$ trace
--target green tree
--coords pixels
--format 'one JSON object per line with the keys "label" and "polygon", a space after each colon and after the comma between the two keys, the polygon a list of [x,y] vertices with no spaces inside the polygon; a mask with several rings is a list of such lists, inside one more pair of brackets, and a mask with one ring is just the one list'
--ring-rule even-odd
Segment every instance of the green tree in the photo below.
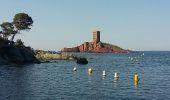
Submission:
{"label": "green tree", "polygon": [[20,47],[24,46],[24,41],[23,43],[21,39],[17,39],[15,43],[15,45]]}
{"label": "green tree", "polygon": [[25,13],[19,13],[15,15],[13,19],[13,24],[15,28],[16,33],[14,33],[11,39],[13,41],[16,34],[21,33],[19,32],[23,30],[27,30],[31,29],[30,26],[32,26],[33,22],[32,18],[27,14]]}
{"label": "green tree", "polygon": [[12,23],[8,22],[4,22],[0,25],[2,29],[1,33],[0,31],[2,38],[7,39],[8,39],[9,35],[10,37],[11,35],[16,33],[16,31],[14,31],[14,27]]}

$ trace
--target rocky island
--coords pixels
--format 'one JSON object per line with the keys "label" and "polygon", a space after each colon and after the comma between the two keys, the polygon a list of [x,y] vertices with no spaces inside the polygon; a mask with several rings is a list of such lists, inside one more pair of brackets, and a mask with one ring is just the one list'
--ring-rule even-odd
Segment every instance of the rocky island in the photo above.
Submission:
{"label": "rocky island", "polygon": [[122,48],[118,46],[107,43],[104,43],[100,41],[100,31],[95,31],[97,32],[93,32],[93,41],[91,42],[85,42],[82,44],[78,46],[70,48],[63,48],[62,52],[85,52],[100,53],[126,53],[131,52],[131,50],[127,50]]}

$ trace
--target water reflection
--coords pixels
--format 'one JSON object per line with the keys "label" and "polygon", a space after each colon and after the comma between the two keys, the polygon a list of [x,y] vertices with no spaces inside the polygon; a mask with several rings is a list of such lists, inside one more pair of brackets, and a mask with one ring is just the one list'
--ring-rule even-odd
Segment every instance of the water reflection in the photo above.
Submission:
{"label": "water reflection", "polygon": [[106,78],[106,76],[102,76],[102,80],[105,80]]}
{"label": "water reflection", "polygon": [[[111,99],[111,100],[124,99],[136,100],[137,99],[143,99],[149,100],[154,98],[161,100],[169,100],[170,94],[169,88],[170,80],[169,82],[170,77],[169,72],[170,74],[170,69],[169,65],[167,67],[167,63],[169,64],[169,57],[167,62],[165,61],[164,56],[159,59],[155,57],[155,54],[145,58],[141,63],[143,67],[134,67],[134,65],[128,64],[130,61],[126,59],[128,55],[122,54],[117,55],[115,54],[101,54],[92,54],[101,59],[93,59],[93,62],[88,61],[91,65],[95,65],[93,68],[93,73],[88,73],[88,69],[89,65],[82,66],[78,67],[78,71],[74,71],[72,66],[76,63],[65,61],[60,61],[56,64],[50,63],[20,67],[13,67],[5,66],[5,69],[2,65],[0,68],[0,100],[58,100],[63,99],[70,100],[68,99],[75,100],[79,100],[83,99],[86,100],[91,99],[95,100],[102,99],[106,100]],[[145,80],[140,81],[140,84],[138,81],[134,81],[133,76],[134,72],[138,72],[141,77],[145,77]],[[113,71],[117,72],[121,72],[121,78],[114,78]],[[107,70],[107,76],[103,77],[101,73],[103,66],[107,66],[103,69]],[[151,75],[154,76],[150,82]],[[168,58],[170,55],[170,53],[168,53]],[[162,65],[163,62],[166,65]],[[163,82],[161,80],[167,80]],[[114,63],[111,62],[114,61]]]}
{"label": "water reflection", "polygon": [[136,90],[138,88],[138,84],[139,82],[138,81],[134,81],[134,86]]}
{"label": "water reflection", "polygon": [[3,72],[1,73],[0,80],[1,84],[0,86],[0,90],[4,92],[1,92],[0,95],[1,95],[0,98],[5,100],[8,99],[14,99],[12,98],[22,99],[20,98],[24,99],[25,92],[23,91],[26,91],[26,87],[25,84],[27,84],[27,81],[24,81],[25,74],[26,72],[23,67],[23,66],[6,66],[3,68],[1,68],[1,70],[3,69]]}
{"label": "water reflection", "polygon": [[118,88],[119,81],[119,77],[115,77],[114,76],[113,81],[114,88]]}
{"label": "water reflection", "polygon": [[92,76],[92,73],[88,73],[89,76]]}
{"label": "water reflection", "polygon": [[120,77],[114,77],[114,81],[117,81],[119,78]]}

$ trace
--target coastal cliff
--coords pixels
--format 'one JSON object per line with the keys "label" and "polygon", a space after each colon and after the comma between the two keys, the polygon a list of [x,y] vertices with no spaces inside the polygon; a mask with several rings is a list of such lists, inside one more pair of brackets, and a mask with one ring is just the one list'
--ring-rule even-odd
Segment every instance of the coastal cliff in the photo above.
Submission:
{"label": "coastal cliff", "polygon": [[61,51],[66,52],[86,52],[101,53],[127,53],[132,51],[130,50],[126,50],[121,48],[121,47],[107,43],[104,43],[100,41],[100,31],[95,31],[97,32],[93,32],[93,41],[91,42],[85,42],[82,44],[78,46],[71,48],[63,48],[63,50]]}

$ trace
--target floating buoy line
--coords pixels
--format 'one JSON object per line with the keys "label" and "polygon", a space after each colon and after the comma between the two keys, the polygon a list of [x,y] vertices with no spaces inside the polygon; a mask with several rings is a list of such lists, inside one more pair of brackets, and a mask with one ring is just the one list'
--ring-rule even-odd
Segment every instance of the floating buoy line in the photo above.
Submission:
{"label": "floating buoy line", "polygon": [[[137,73],[135,73],[134,76],[133,81],[134,79],[134,86],[137,87],[138,86],[139,78]],[[117,72],[116,71],[113,75],[114,80],[118,80],[120,77],[119,73]],[[88,68],[88,75],[91,76],[93,71],[92,72],[92,68]],[[106,71],[104,70],[103,69],[102,74],[102,75],[104,79],[107,75],[106,76]],[[77,71],[77,68],[75,67],[74,66],[73,71]]]}

